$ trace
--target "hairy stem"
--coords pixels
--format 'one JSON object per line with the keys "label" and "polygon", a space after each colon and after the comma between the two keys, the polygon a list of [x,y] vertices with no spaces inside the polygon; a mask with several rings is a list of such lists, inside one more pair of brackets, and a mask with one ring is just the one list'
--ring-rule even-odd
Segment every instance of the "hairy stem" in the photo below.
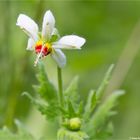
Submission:
{"label": "hairy stem", "polygon": [[62,79],[62,75],[61,68],[57,67],[58,77],[58,82],[59,96],[60,105],[63,109],[64,105],[64,102],[63,89]]}

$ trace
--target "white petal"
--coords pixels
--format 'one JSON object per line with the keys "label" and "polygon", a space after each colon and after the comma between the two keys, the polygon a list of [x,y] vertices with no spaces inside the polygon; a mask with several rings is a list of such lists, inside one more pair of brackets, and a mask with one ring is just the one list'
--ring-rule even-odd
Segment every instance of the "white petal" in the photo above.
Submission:
{"label": "white petal", "polygon": [[57,49],[53,50],[53,52],[51,54],[52,57],[56,62],[59,67],[62,68],[65,66],[66,62],[66,57],[64,53],[59,49]]}
{"label": "white petal", "polygon": [[29,17],[23,14],[20,14],[17,20],[17,21],[16,25],[20,27],[29,37],[34,39],[36,41],[38,37],[38,25]]}
{"label": "white petal", "polygon": [[69,35],[65,36],[61,38],[60,39],[58,42],[53,43],[53,47],[56,48],[71,49],[81,49],[82,45],[84,45],[84,44],[86,40],[84,38],[74,35]]}
{"label": "white petal", "polygon": [[29,38],[28,41],[27,48],[25,49],[29,50],[33,50],[33,46],[35,46],[35,41],[31,38]]}
{"label": "white petal", "polygon": [[42,35],[46,40],[50,39],[51,35],[55,25],[55,19],[51,11],[49,10],[47,11],[46,12],[43,19],[42,31]]}

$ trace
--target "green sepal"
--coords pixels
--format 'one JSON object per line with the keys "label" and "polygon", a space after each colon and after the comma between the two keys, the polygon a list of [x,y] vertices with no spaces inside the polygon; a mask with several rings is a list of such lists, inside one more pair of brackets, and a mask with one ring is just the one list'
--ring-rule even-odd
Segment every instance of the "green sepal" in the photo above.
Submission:
{"label": "green sepal", "polygon": [[57,35],[52,35],[50,40],[49,41],[50,43],[55,42],[58,40],[59,36]]}
{"label": "green sepal", "polygon": [[84,132],[80,131],[76,131],[76,132],[68,130],[64,128],[60,128],[57,134],[57,140],[89,140],[89,139],[88,135]]}
{"label": "green sepal", "polygon": [[38,32],[38,36],[40,40],[42,37],[42,33],[40,32]]}

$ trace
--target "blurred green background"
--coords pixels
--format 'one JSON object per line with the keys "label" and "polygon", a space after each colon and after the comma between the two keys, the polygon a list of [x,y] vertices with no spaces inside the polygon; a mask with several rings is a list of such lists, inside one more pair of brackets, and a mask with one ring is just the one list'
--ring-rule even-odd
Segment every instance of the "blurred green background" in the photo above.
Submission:
{"label": "blurred green background", "polygon": [[[33,18],[38,23],[41,31],[42,19],[45,11],[50,9],[53,13],[56,20],[56,24],[61,36],[71,34],[76,34],[84,37],[87,41],[86,43],[80,51],[64,51],[67,56],[67,64],[63,71],[64,87],[66,87],[74,75],[80,75],[79,92],[83,98],[85,98],[90,88],[97,88],[105,73],[110,64],[115,63],[116,65],[110,85],[107,90],[107,95],[109,95],[111,91],[117,88],[125,89],[126,93],[120,100],[120,102],[117,107],[118,113],[113,119],[115,128],[114,131],[113,140],[127,140],[131,137],[136,137],[140,136],[140,92],[140,73],[140,54],[139,50],[140,46],[140,26],[139,22],[140,18],[140,1],[110,1],[102,0],[104,1],[72,0],[39,0],[1,0],[0,3],[0,126],[6,125],[10,128],[13,128],[13,119],[17,118],[18,119],[25,123],[29,130],[36,135],[40,135],[42,131],[47,125],[44,128],[44,118],[40,118],[39,114],[31,105],[27,97],[21,96],[21,92],[28,91],[34,95],[32,85],[37,83],[35,75],[38,69],[33,66],[35,57],[34,53],[26,51],[27,39],[28,38],[16,25],[16,21],[19,14],[23,13]],[[56,65],[48,56],[44,62],[50,79],[56,84]]]}

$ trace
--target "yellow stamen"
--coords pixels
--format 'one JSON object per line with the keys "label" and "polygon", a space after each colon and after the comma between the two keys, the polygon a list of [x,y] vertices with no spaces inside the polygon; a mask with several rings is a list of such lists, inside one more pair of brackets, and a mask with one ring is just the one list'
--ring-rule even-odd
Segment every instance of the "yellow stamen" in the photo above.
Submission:
{"label": "yellow stamen", "polygon": [[41,41],[40,39],[38,42],[37,40],[36,46],[42,45],[43,43],[42,39]]}

